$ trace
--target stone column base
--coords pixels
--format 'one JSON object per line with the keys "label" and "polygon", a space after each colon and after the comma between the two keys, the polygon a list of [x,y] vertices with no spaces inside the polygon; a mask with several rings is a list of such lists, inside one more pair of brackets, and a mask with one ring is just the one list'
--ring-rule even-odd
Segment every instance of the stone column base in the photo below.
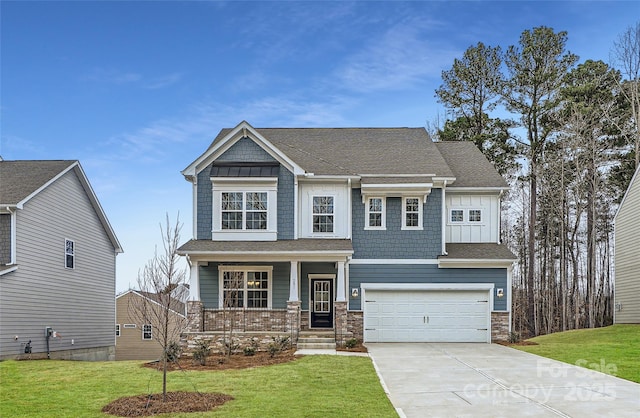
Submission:
{"label": "stone column base", "polygon": [[340,346],[344,345],[347,338],[348,327],[347,308],[347,301],[341,302],[334,302],[335,320],[335,327],[336,343]]}
{"label": "stone column base", "polygon": [[187,332],[201,332],[204,330],[203,315],[203,303],[200,301],[187,301],[187,326],[185,330]]}
{"label": "stone column base", "polygon": [[300,323],[301,301],[287,301],[286,331],[291,335],[291,343],[296,345],[297,341],[300,328]]}

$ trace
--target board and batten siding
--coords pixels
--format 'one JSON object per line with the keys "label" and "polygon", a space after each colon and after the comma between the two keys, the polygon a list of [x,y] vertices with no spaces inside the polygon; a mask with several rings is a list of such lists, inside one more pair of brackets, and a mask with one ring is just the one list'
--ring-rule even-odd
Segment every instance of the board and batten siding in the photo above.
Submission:
{"label": "board and batten siding", "polygon": [[[446,217],[445,238],[447,243],[495,243],[499,242],[499,214],[500,208],[498,196],[484,195],[474,195],[451,192],[447,192],[446,197]],[[464,214],[464,221],[459,223],[455,222],[451,222],[451,209],[463,210]],[[476,223],[468,221],[469,210],[481,210],[481,221]]]}
{"label": "board and batten siding", "polygon": [[638,219],[640,212],[640,170],[635,174],[615,219],[615,294],[614,323],[640,323],[640,246],[638,246],[638,236],[640,236],[640,223]]}
{"label": "board and batten siding", "polygon": [[[62,336],[50,340],[50,352],[65,350],[95,350],[113,359],[115,340],[114,326],[115,320],[115,250],[110,240],[74,170],[70,170],[27,202],[22,210],[17,210],[16,227],[16,256],[17,270],[0,277],[0,356],[15,356],[23,351],[25,342],[32,341],[33,353],[46,353],[45,327],[50,326]],[[65,238],[75,242],[75,269],[65,269]],[[68,358],[77,358],[70,354]]]}

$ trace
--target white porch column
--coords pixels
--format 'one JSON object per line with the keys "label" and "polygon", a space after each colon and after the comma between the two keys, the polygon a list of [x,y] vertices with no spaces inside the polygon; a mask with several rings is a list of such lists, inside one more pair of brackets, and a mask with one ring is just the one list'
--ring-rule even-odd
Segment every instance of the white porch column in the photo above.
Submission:
{"label": "white porch column", "polygon": [[298,290],[299,286],[298,269],[298,261],[291,261],[290,272],[290,285],[289,302],[298,302],[299,300],[298,294],[299,294]]}
{"label": "white porch column", "polygon": [[190,281],[189,294],[189,301],[200,301],[199,271],[198,262],[191,262],[190,269],[190,276],[189,283]]}
{"label": "white porch column", "polygon": [[346,302],[346,297],[345,290],[346,286],[345,279],[345,262],[340,260],[337,264],[337,273],[336,296],[336,302]]}

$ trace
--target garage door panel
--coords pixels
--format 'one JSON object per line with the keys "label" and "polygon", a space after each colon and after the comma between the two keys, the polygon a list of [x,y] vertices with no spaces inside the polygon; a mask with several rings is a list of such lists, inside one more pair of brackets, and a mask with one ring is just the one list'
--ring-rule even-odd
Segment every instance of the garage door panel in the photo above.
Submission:
{"label": "garage door panel", "polygon": [[364,329],[364,339],[368,342],[487,342],[490,328],[489,319],[490,314],[488,290],[459,291],[453,290],[438,291],[422,290],[415,291],[397,290],[367,290],[365,300]]}

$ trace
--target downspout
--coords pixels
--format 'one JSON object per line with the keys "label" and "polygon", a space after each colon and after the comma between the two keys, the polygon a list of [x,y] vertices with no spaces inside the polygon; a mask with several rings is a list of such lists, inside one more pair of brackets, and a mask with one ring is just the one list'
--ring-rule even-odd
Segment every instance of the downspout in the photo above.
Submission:
{"label": "downspout", "polygon": [[299,203],[298,199],[299,189],[298,176],[294,174],[294,214],[293,218],[294,224],[294,234],[293,239],[298,239],[298,221]]}
{"label": "downspout", "polygon": [[17,237],[17,233],[16,229],[17,223],[17,209],[9,207],[5,208],[10,212],[10,221],[11,225],[10,226],[11,230],[10,235],[11,235],[10,240],[11,245],[10,246],[10,254],[11,252],[9,263],[11,265],[16,265],[16,251],[17,245],[16,241]]}
{"label": "downspout", "polygon": [[348,218],[347,233],[347,239],[351,239],[352,235],[352,188],[351,190],[352,183],[351,178],[348,178],[347,183],[347,198],[348,206],[347,211],[348,209],[348,215],[347,220]]}
{"label": "downspout", "polygon": [[447,180],[443,180],[442,189],[441,212],[442,212],[441,233],[441,249],[442,255],[448,255],[446,248],[446,226],[447,222],[446,203],[446,190]]}

